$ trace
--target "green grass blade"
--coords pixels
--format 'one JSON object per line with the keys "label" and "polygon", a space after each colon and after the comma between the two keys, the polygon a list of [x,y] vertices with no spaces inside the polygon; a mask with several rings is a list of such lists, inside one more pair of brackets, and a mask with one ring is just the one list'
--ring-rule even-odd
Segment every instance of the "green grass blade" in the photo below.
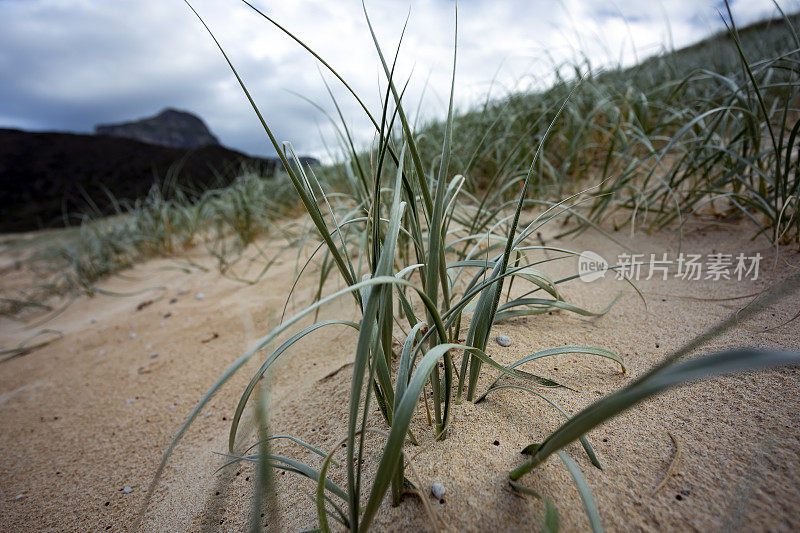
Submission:
{"label": "green grass blade", "polygon": [[689,382],[747,370],[755,370],[800,364],[800,352],[761,351],[750,349],[741,349],[715,353],[684,362],[674,364],[651,371],[642,379],[593,403],[572,418],[553,433],[540,445],[535,443],[524,450],[532,455],[531,459],[511,472],[511,478],[515,480],[539,465],[550,455],[605,421],[630,408],[647,398],[669,388]]}
{"label": "green grass blade", "polygon": [[524,486],[511,480],[509,483],[514,490],[533,496],[542,501],[545,506],[545,514],[541,531],[544,533],[558,533],[560,529],[560,517],[556,506],[548,499],[533,489]]}
{"label": "green grass blade", "polygon": [[562,451],[558,451],[557,454],[567,468],[575,483],[582,501],[593,533],[603,533],[602,523],[591,491],[580,469],[573,459],[571,458]]}
{"label": "green grass blade", "polygon": [[[559,406],[547,397],[529,388],[516,385],[507,385],[495,386],[493,385],[482,395],[474,402],[477,404],[484,400],[487,395],[491,392],[506,389],[522,390],[530,393],[544,400],[560,412],[565,418],[570,419],[569,415]],[[592,447],[585,436],[581,436],[580,439],[581,444],[593,465],[602,470],[602,467]]]}
{"label": "green grass blade", "polygon": [[313,324],[305,328],[292,336],[279,346],[265,361],[251,379],[241,396],[232,419],[229,435],[228,446],[229,451],[233,453],[238,426],[248,400],[261,378],[275,361],[287,350],[294,344],[304,338],[309,334],[318,329],[331,325],[346,325],[358,330],[360,325],[351,321],[341,320],[329,320]]}

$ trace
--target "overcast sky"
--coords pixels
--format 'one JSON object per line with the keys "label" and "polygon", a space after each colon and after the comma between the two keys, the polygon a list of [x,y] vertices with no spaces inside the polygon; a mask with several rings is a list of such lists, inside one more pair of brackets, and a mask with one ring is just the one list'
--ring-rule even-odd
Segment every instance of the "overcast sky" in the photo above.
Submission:
{"label": "overcast sky", "polygon": [[[184,109],[200,115],[223,144],[253,154],[269,155],[273,152],[250,107],[213,42],[186,5],[181,0],[0,0],[0,127],[81,132],[91,132],[95,124],[134,119],[154,114],[166,106]],[[700,39],[723,27],[718,14],[723,2],[708,0],[532,0],[463,0],[458,4],[459,32],[456,103],[462,109],[490,94],[498,96],[510,90],[542,86],[553,66],[582,52],[596,65],[629,64],[671,45],[679,47]],[[195,0],[194,6],[206,20],[238,68],[279,141],[290,140],[298,152],[327,158],[320,132],[330,141],[332,131],[324,115],[301,97],[309,98],[333,114],[334,110],[313,57],[238,0]],[[415,107],[428,80],[423,109],[426,117],[444,115],[452,60],[454,5],[452,0],[367,0],[367,7],[382,46],[390,55],[396,46],[407,13],[411,17],[402,46],[398,75],[402,80],[413,73],[406,100]],[[380,107],[380,87],[385,86],[359,0],[254,1],[255,5],[292,31],[330,62],[375,111]],[[372,133],[359,109],[328,72],[323,72],[363,147],[369,143]],[[739,25],[777,14],[770,0],[738,0],[731,3]],[[782,0],[781,5],[788,12],[798,11],[798,0]]]}

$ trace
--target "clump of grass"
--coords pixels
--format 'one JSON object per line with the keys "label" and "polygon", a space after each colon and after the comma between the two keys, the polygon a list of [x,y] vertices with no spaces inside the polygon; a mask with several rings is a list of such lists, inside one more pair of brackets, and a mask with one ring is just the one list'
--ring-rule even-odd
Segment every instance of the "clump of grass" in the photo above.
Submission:
{"label": "clump of grass", "polygon": [[663,146],[654,143],[649,155],[650,162],[640,167],[639,172],[620,174],[608,183],[604,191],[609,196],[593,206],[591,215],[597,223],[619,208],[631,210],[630,222],[637,222],[652,230],[683,223],[693,214],[710,215],[719,219],[738,215],[751,219],[761,233],[776,245],[800,238],[797,208],[800,183],[798,179],[797,136],[799,127],[797,101],[799,91],[797,61],[800,56],[800,43],[796,29],[797,17],[784,17],[782,24],[774,22],[769,34],[773,39],[764,43],[770,48],[748,46],[728,9],[727,26],[730,40],[723,56],[728,58],[725,71],[700,67],[694,69],[680,81],[678,94],[696,104],[672,112],[679,119],[667,132]]}
{"label": "clump of grass", "polygon": [[205,191],[191,191],[176,187],[168,176],[164,182],[154,184],[145,197],[130,201],[111,198],[116,214],[107,218],[99,212],[84,214],[79,228],[65,231],[65,238],[38,250],[26,261],[37,279],[30,286],[3,299],[1,312],[12,316],[26,310],[52,310],[46,302],[52,296],[95,294],[97,281],[121,271],[146,258],[157,256],[180,257],[193,246],[204,245],[217,260],[219,271],[229,277],[250,283],[259,280],[278,256],[274,255],[264,260],[255,278],[245,279],[234,273],[234,266],[244,259],[245,250],[255,247],[259,261],[265,257],[255,240],[264,235],[291,236],[291,227],[294,223],[286,220],[296,208],[287,199],[291,187],[286,176],[281,173],[272,178],[263,178],[248,168],[243,168],[229,186]]}
{"label": "clump of grass", "polygon": [[[387,491],[396,505],[411,482],[405,476],[407,442],[417,444],[409,425],[424,389],[432,394],[434,438],[444,440],[458,402],[475,400],[479,378],[486,366],[539,388],[561,387],[558,383],[518,368],[529,361],[562,353],[573,353],[607,358],[624,367],[618,355],[596,346],[559,347],[537,352],[505,367],[487,355],[486,349],[493,325],[506,318],[562,310],[588,315],[603,313],[579,308],[564,301],[558,286],[572,277],[554,281],[542,270],[547,262],[573,256],[569,251],[559,250],[556,258],[537,257],[542,247],[527,242],[543,224],[559,216],[577,212],[578,196],[546,204],[530,224],[520,225],[522,211],[543,201],[528,199],[535,178],[541,175],[541,159],[558,118],[567,110],[576,87],[570,88],[560,106],[554,110],[523,175],[502,182],[503,194],[517,197],[512,202],[489,203],[470,194],[461,162],[453,158],[456,43],[454,50],[448,119],[443,123],[440,151],[431,159],[423,159],[419,138],[409,122],[395,70],[399,46],[393,58],[385,56],[365,8],[364,12],[387,83],[380,110],[373,115],[336,71],[294,35],[251,5],[257,13],[311,52],[356,98],[375,128],[376,140],[367,166],[345,133],[341,183],[347,184],[347,191],[330,194],[311,169],[300,166],[289,143],[279,144],[235,68],[200,15],[190,7],[217,44],[271,141],[303,206],[321,240],[317,250],[325,250],[317,301],[278,325],[231,365],[198,403],[165,452],[145,502],[146,507],[170,454],[205,405],[233,374],[305,318],[338,298],[352,298],[361,318],[356,322],[335,319],[317,322],[290,335],[276,350],[269,349],[241,396],[231,422],[228,455],[231,461],[255,461],[261,473],[275,467],[308,478],[316,485],[315,503],[320,529],[328,532],[333,521],[350,530],[368,530]],[[295,343],[313,332],[334,325],[348,325],[358,337],[353,362],[346,435],[329,453],[293,437],[266,434],[262,424],[259,454],[237,454],[234,448],[244,410],[261,380]],[[510,474],[518,489],[536,494],[515,481],[552,453],[558,453],[579,487],[593,530],[602,528],[591,493],[576,463],[560,449],[578,438],[595,467],[601,465],[584,433],[593,426],[647,396],[685,381],[732,370],[797,363],[800,354],[744,352],[711,356],[672,366],[696,342],[607,402],[598,404],[572,419],[543,443],[526,448],[532,458]],[[271,453],[265,443],[278,438],[290,440],[324,459],[320,467]],[[378,434],[385,442],[371,481],[365,481],[365,440],[368,433]],[[328,474],[343,443],[345,455],[342,467],[346,485],[335,484]],[[335,271],[347,286],[326,296],[321,288]],[[514,283],[528,285],[529,292],[501,303],[501,294]],[[385,425],[379,429],[368,425],[373,401]],[[531,392],[558,406],[538,390],[517,386],[520,390]],[[548,501],[548,523],[554,524],[554,506]],[[396,349],[392,341],[399,329],[404,340]],[[256,491],[253,509],[259,509],[263,493]],[[462,324],[467,327],[466,340],[461,342]],[[494,383],[487,392],[505,388]]]}
{"label": "clump of grass", "polygon": [[[598,68],[585,59],[553,66],[554,85],[545,91],[507,94],[455,118],[453,161],[458,161],[468,179],[464,188],[490,205],[511,198],[505,185],[524,176],[534,152],[543,144],[535,179],[529,185],[532,195],[553,201],[591,184],[603,182],[596,199],[580,211],[594,224],[611,222],[618,229],[628,224],[653,230],[678,225],[691,215],[710,215],[716,218],[740,216],[752,219],[760,232],[774,242],[798,239],[797,105],[798,15],[786,16],[738,30],[730,13],[725,21],[729,30],[686,49],[662,54],[629,68],[613,67]],[[434,158],[445,123],[434,122],[425,126],[419,137],[424,160]],[[555,111],[580,80],[581,85],[555,120]],[[589,224],[576,214],[584,229]]]}
{"label": "clump of grass", "polygon": [[[798,139],[798,14],[737,29],[729,12],[728,31],[687,48],[662,54],[629,68],[598,68],[584,58],[561,64],[553,63],[554,83],[548,90],[491,97],[480,107],[452,117],[449,159],[464,177],[461,194],[479,207],[468,223],[471,234],[490,228],[495,210],[512,202],[538,149],[536,168],[527,183],[529,197],[552,202],[599,182],[594,200],[575,206],[569,214],[579,222],[576,230],[602,225],[642,227],[652,230],[683,224],[692,215],[750,218],[773,243],[798,242],[800,231],[797,143]],[[0,312],[9,315],[38,308],[49,295],[91,291],[96,281],[153,255],[176,255],[200,242],[217,258],[220,271],[239,280],[245,278],[233,272],[256,237],[277,228],[269,221],[294,209],[284,193],[293,186],[286,175],[271,182],[259,179],[246,169],[232,186],[211,191],[183,191],[171,186],[171,175],[144,198],[128,202],[113,201],[119,215],[103,221],[98,214],[85,216],[78,238],[34,258],[33,267],[46,281],[4,298]],[[368,177],[372,153],[359,152],[346,122],[337,123],[343,160],[319,171],[318,182],[338,192],[348,191],[354,210],[372,195]],[[434,121],[419,127],[411,163],[437,162],[448,121]],[[371,114],[358,95],[352,94],[378,131],[389,126]],[[386,162],[396,163],[397,153],[388,153],[381,164],[381,173],[388,172]],[[326,250],[323,271],[332,272],[334,258]],[[400,233],[400,253],[406,254],[410,240]],[[256,256],[268,269],[271,259],[258,250]],[[330,67],[318,53],[306,47],[326,67]]]}

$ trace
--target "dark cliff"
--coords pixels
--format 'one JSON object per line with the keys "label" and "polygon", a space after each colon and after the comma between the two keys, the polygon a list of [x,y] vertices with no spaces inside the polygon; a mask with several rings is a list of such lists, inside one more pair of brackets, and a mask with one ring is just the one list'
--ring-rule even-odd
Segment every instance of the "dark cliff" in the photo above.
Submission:
{"label": "dark cliff", "polygon": [[23,231],[63,225],[63,213],[71,215],[70,223],[77,223],[75,215],[89,210],[88,196],[104,215],[114,212],[109,193],[116,199],[134,199],[144,196],[153,184],[165,178],[172,168],[176,175],[174,183],[188,190],[199,191],[228,184],[244,164],[265,176],[275,175],[276,160],[250,157],[242,153],[217,145],[208,145],[194,149],[165,147],[117,137],[23,131],[0,128],[0,232]]}
{"label": "dark cliff", "polygon": [[133,139],[152,144],[177,148],[196,148],[209,145],[220,145],[219,141],[210,131],[204,122],[197,116],[187,112],[167,108],[155,116],[129,122],[115,124],[97,125],[95,129],[95,134]]}

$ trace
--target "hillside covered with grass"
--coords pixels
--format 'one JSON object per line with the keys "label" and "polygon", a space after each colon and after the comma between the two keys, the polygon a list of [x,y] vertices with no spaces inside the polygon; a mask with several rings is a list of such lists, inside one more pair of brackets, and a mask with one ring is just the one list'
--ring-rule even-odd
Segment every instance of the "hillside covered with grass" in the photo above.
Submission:
{"label": "hillside covered with grass", "polygon": [[[798,237],[797,109],[798,49],[797,28],[800,14],[725,31],[686,48],[664,52],[628,68],[595,68],[587,62],[552,66],[558,82],[544,92],[508,94],[454,116],[449,147],[450,167],[465,178],[462,191],[479,210],[471,224],[473,232],[486,228],[489,215],[506,206],[526,176],[538,150],[527,193],[528,205],[558,200],[591,186],[591,197],[570,213],[582,226],[599,225],[616,230],[632,223],[636,229],[679,228],[682,221],[697,214],[716,218],[747,217],[754,222],[754,231],[773,241],[787,242]],[[291,187],[285,172],[271,179],[259,178],[257,169],[245,173],[228,188],[199,192],[165,178],[140,199],[112,204],[120,216],[105,220],[91,216],[83,222],[82,237],[40,259],[49,266],[44,270],[71,270],[61,288],[90,287],[95,280],[152,254],[171,254],[210,237],[234,236],[226,250],[239,250],[271,226],[270,220],[299,206],[294,194],[274,193]],[[372,154],[361,151],[350,137],[346,124],[336,124],[340,137],[340,162],[312,172],[328,189],[362,198],[368,195]],[[415,134],[418,152],[415,158],[426,172],[437,164],[446,123],[435,122],[424,125]],[[94,201],[109,204],[103,194]],[[393,122],[396,131],[400,121],[395,115]],[[387,157],[396,157],[399,146]]]}

